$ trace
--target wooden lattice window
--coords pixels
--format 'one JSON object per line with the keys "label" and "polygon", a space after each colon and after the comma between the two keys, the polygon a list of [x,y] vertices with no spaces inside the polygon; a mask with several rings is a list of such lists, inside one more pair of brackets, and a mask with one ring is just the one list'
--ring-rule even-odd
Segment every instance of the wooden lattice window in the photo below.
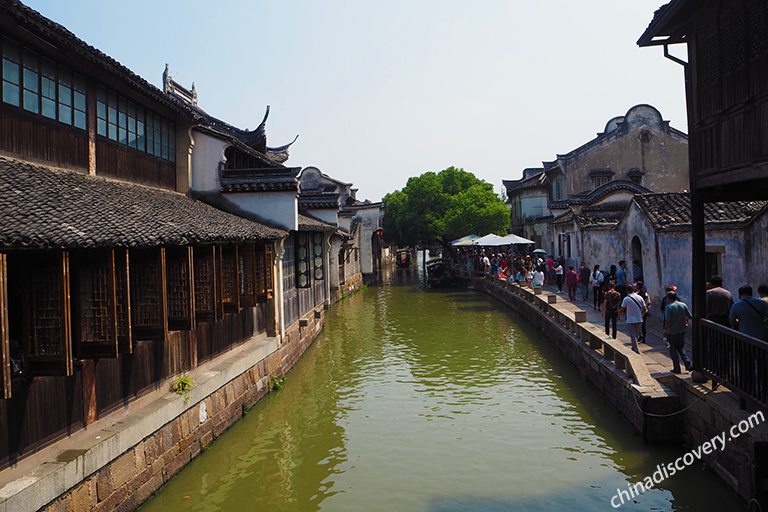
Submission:
{"label": "wooden lattice window", "polygon": [[256,295],[256,288],[257,284],[256,275],[256,254],[255,247],[249,244],[238,247],[239,271],[239,283],[240,305],[243,307],[252,307],[256,305],[257,300]]}
{"label": "wooden lattice window", "polygon": [[285,239],[284,246],[284,250],[282,262],[283,284],[283,291],[285,292],[296,288],[295,263],[295,250],[294,235],[290,235]]}
{"label": "wooden lattice window", "polygon": [[317,232],[313,234],[312,251],[314,274],[314,279],[319,280],[324,280],[324,267],[323,244],[323,237],[322,233]]}
{"label": "wooden lattice window", "polygon": [[296,284],[297,288],[307,288],[311,286],[311,243],[311,234],[304,232],[298,232],[296,235],[295,255],[296,273]]}
{"label": "wooden lattice window", "polygon": [[194,315],[192,297],[193,299],[192,260],[192,249],[188,248],[166,249],[166,266],[168,305],[168,316],[169,328],[175,330],[188,330],[192,328]]}
{"label": "wooden lattice window", "polygon": [[221,296],[224,312],[236,312],[239,308],[239,292],[238,269],[238,254],[236,246],[219,247],[220,255]]}
{"label": "wooden lattice window", "polygon": [[118,352],[117,341],[114,252],[101,252],[77,253],[72,255],[71,260],[72,267],[71,296],[73,317],[74,337],[78,358],[89,358],[116,357]]}
{"label": "wooden lattice window", "polygon": [[115,250],[114,260],[115,265],[116,318],[118,350],[121,353],[132,353],[132,343],[130,309],[130,304],[129,253],[127,249]]}
{"label": "wooden lattice window", "polygon": [[0,399],[6,399],[11,398],[11,377],[12,373],[9,340],[8,301],[7,270],[7,259],[5,254],[0,253]]}
{"label": "wooden lattice window", "polygon": [[194,259],[193,269],[194,279],[194,294],[195,316],[196,322],[212,321],[217,319],[216,296],[215,247],[205,247],[193,249]]}
{"label": "wooden lattice window", "polygon": [[274,290],[274,275],[273,271],[274,263],[274,256],[273,245],[268,244],[264,247],[265,277],[266,298],[271,300]]}
{"label": "wooden lattice window", "polygon": [[64,252],[47,255],[31,256],[25,259],[26,284],[23,290],[23,304],[24,320],[23,331],[25,366],[25,372],[34,375],[72,375],[73,370],[69,295],[69,254]]}
{"label": "wooden lattice window", "polygon": [[165,275],[165,248],[144,251],[138,251],[131,254],[131,266],[130,279],[131,293],[132,331],[135,339],[165,339],[167,332],[167,313]]}

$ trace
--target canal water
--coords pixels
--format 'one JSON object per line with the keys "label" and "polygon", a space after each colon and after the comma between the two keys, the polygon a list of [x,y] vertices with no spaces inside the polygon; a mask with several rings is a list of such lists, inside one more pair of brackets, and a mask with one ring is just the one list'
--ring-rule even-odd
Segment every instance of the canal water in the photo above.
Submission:
{"label": "canal water", "polygon": [[[467,290],[423,288],[415,269],[392,269],[382,284],[372,286],[331,307],[324,330],[286,378],[284,388],[271,393],[145,504],[141,511],[283,511],[417,512],[577,511],[613,510],[611,497],[683,454],[682,448],[647,446],[528,321],[482,293]],[[619,511],[745,511],[733,494],[704,467],[694,465],[620,506]]]}

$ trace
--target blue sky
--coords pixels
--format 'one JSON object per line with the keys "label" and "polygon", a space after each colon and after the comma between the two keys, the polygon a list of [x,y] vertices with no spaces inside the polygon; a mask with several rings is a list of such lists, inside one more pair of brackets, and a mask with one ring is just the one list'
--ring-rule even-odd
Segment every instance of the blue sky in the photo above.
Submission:
{"label": "blue sky", "polygon": [[[535,167],[585,143],[603,129],[607,121],[639,103],[652,103],[675,128],[687,131],[682,67],[664,58],[660,48],[638,48],[635,44],[664,0],[624,0],[450,1],[356,1],[242,0],[198,1],[27,0],[27,4],[159,87],[166,62],[175,80],[188,87],[195,81],[200,107],[218,118],[242,128],[256,128],[267,105],[272,105],[266,132],[270,146],[284,145],[298,135],[288,166],[315,166],[335,178],[356,184],[359,198],[378,200],[387,193],[404,187],[408,177],[450,166],[462,167],[500,188],[502,179],[518,179],[525,167]],[[685,58],[683,47],[672,50]]]}

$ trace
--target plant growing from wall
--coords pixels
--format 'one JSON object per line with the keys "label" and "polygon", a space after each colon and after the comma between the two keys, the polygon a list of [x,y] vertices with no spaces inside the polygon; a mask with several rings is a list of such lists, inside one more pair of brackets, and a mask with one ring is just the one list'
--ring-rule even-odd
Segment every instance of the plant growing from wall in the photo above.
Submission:
{"label": "plant growing from wall", "polygon": [[274,376],[270,378],[269,385],[269,389],[270,391],[283,389],[282,388],[285,380],[284,377],[280,378]]}
{"label": "plant growing from wall", "polygon": [[171,390],[180,395],[184,395],[184,399],[185,405],[190,399],[189,393],[194,385],[194,380],[190,376],[183,374],[175,376],[171,383]]}

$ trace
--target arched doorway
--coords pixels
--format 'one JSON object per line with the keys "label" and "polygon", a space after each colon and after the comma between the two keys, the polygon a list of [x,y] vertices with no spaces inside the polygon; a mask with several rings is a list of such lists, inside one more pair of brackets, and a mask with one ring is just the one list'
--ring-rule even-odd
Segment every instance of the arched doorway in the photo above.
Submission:
{"label": "arched doorway", "polygon": [[[644,270],[643,262],[642,245],[638,236],[634,236],[631,243],[632,253],[632,262],[633,282],[639,280],[643,280],[643,268]],[[638,277],[637,265],[640,268]],[[636,267],[635,262],[638,262]]]}

